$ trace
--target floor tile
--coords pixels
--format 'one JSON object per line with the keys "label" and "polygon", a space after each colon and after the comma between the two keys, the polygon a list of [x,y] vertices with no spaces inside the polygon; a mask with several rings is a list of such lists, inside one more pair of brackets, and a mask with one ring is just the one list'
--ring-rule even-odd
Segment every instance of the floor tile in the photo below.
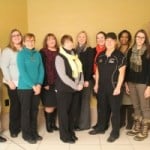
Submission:
{"label": "floor tile", "polygon": [[135,150],[150,150],[150,144],[146,144],[142,145],[133,145],[134,149]]}
{"label": "floor tile", "polygon": [[70,145],[70,150],[101,150],[100,145]]}
{"label": "floor tile", "polygon": [[[134,150],[132,146],[133,145],[102,145],[102,150]],[[145,150],[145,149],[144,148],[144,150]]]}
{"label": "floor tile", "polygon": [[87,131],[82,131],[76,132],[77,138],[78,136],[78,142],[77,140],[76,144],[89,144],[87,145],[92,144],[100,144],[100,140],[99,135],[93,135],[93,136],[88,134],[89,130],[85,130]]}
{"label": "floor tile", "polygon": [[41,144],[38,148],[37,150],[71,150],[69,148],[69,144],[61,145],[45,145]]}

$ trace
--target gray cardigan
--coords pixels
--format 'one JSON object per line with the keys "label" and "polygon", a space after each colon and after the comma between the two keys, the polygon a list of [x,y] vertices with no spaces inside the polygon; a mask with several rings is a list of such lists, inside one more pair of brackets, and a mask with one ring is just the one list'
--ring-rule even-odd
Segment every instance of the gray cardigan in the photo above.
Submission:
{"label": "gray cardigan", "polygon": [[6,48],[2,51],[1,58],[0,62],[3,75],[3,82],[7,84],[9,80],[10,81],[13,81],[16,85],[17,87],[18,83],[18,75],[17,60],[16,62],[17,58],[17,53],[19,53],[12,50],[13,49],[6,47],[8,48]]}

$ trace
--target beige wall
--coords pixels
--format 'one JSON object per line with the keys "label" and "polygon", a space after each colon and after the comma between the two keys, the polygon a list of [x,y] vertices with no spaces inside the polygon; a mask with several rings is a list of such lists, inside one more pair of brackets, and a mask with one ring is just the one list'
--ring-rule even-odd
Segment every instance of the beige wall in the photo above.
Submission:
{"label": "beige wall", "polygon": [[49,32],[53,32],[59,37],[62,35],[67,33],[72,35],[75,37],[77,33],[81,30],[87,30],[90,40],[90,42],[94,47],[95,43],[95,35],[98,31],[103,30],[107,32],[110,31],[114,31],[117,33],[123,29],[128,29],[133,33],[140,28],[147,28],[148,24],[150,20],[149,10],[150,2],[149,0],[95,0],[53,0],[55,1],[47,0],[28,0],[28,27],[29,31],[35,33],[37,37],[37,47],[39,48],[41,47],[41,43],[45,34]]}
{"label": "beige wall", "polygon": [[[14,28],[18,28],[20,30],[24,33],[27,32],[27,1],[25,0],[0,0],[0,47],[3,48],[8,44],[8,39],[10,31],[11,30]],[[2,92],[2,98],[3,100],[7,98],[8,97],[7,94],[5,87],[3,85]],[[2,101],[3,109],[4,111],[8,111],[8,107],[5,107],[4,105],[4,101]],[[0,81],[2,76],[1,73],[0,71],[0,73]]]}
{"label": "beige wall", "polygon": [[11,29],[16,28],[20,29],[23,33],[26,32],[27,32],[27,1],[25,0],[0,0],[0,47],[2,47],[2,48],[6,46],[7,43],[8,45],[8,36]]}

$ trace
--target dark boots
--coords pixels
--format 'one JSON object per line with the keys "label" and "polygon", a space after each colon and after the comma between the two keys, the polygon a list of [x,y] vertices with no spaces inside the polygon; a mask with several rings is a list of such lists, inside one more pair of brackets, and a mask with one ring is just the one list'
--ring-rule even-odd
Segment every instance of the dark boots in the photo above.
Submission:
{"label": "dark boots", "polygon": [[57,113],[57,109],[55,109],[52,113],[52,120],[51,125],[53,130],[58,130],[58,127],[56,125],[56,121]]}
{"label": "dark boots", "polygon": [[128,106],[127,111],[127,122],[126,129],[131,130],[133,126],[134,122],[134,120],[133,116],[134,112],[133,105],[128,105],[127,108]]}
{"label": "dark boots", "polygon": [[132,105],[123,105],[121,106],[120,115],[120,128],[126,126],[126,130],[127,128],[129,130],[130,128],[131,130],[134,122],[133,116],[134,110]]}
{"label": "dark boots", "polygon": [[51,127],[52,117],[52,113],[49,113],[45,112],[45,118],[46,124],[46,128],[48,132],[53,132],[52,125]]}
{"label": "dark boots", "polygon": [[56,118],[57,112],[55,109],[54,112],[50,113],[45,112],[46,128],[48,132],[53,132],[53,130],[58,130],[57,126],[56,125]]}

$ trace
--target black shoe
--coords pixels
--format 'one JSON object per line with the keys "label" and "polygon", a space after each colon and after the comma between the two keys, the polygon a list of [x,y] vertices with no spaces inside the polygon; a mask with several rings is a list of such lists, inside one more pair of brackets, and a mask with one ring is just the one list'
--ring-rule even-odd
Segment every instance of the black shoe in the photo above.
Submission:
{"label": "black shoe", "polygon": [[59,129],[56,125],[52,125],[52,129],[56,131]]}
{"label": "black shoe", "polygon": [[35,138],[31,137],[29,138],[24,138],[24,140],[31,144],[36,144],[37,142],[37,140]]}
{"label": "black shoe", "polygon": [[110,137],[106,140],[111,143],[115,141],[117,138],[118,140],[118,137],[110,136],[108,136]]}
{"label": "black shoe", "polygon": [[61,140],[65,143],[74,144],[75,142],[75,140],[71,139],[66,140],[62,139]]}
{"label": "black shoe", "polygon": [[104,134],[106,132],[103,130],[93,130],[89,131],[89,134],[92,135],[100,134]]}
{"label": "black shoe", "polygon": [[78,131],[80,131],[83,130],[78,127],[77,127],[73,130]]}
{"label": "black shoe", "polygon": [[132,129],[132,125],[127,125],[126,128],[127,130],[131,130]]}
{"label": "black shoe", "polygon": [[91,127],[93,128],[94,129],[95,129],[99,126],[97,124]]}
{"label": "black shoe", "polygon": [[74,135],[72,135],[72,139],[75,141],[78,140],[78,137]]}
{"label": "black shoe", "polygon": [[13,138],[19,137],[18,136],[18,134],[16,133],[12,133],[9,135]]}
{"label": "black shoe", "polygon": [[0,142],[6,142],[7,141],[4,137],[0,136]]}
{"label": "black shoe", "polygon": [[43,137],[37,134],[35,135],[34,136],[35,140],[39,141],[43,140]]}

